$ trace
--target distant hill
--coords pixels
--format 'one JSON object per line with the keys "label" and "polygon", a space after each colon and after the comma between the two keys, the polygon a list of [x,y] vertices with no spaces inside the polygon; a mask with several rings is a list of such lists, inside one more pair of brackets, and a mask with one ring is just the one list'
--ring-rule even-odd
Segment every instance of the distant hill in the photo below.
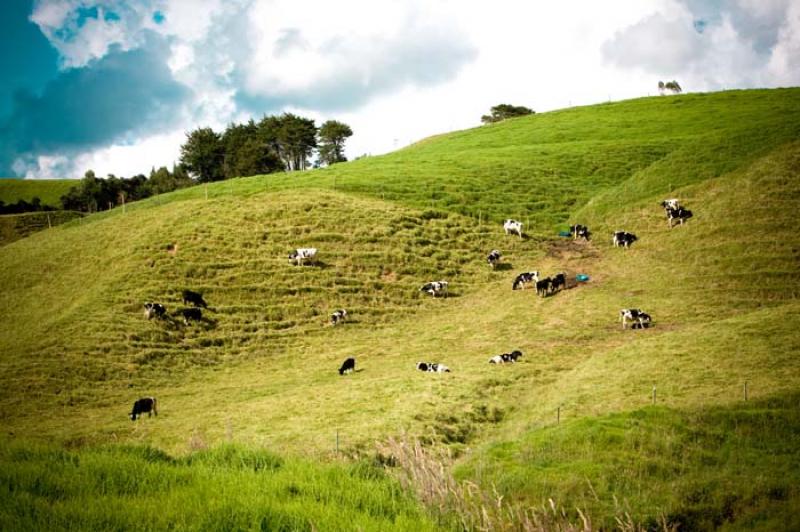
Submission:
{"label": "distant hill", "polygon": [[35,197],[39,197],[43,204],[58,208],[61,208],[60,198],[69,191],[69,189],[76,185],[79,181],[72,179],[0,179],[0,200],[7,204],[14,203],[20,200],[30,201]]}
{"label": "distant hill", "polygon": [[[400,433],[446,449],[458,460],[457,474],[509,502],[538,506],[552,498],[566,509],[587,508],[595,525],[611,528],[620,515],[655,528],[661,518],[685,528],[795,528],[800,482],[799,422],[792,408],[800,391],[800,238],[795,229],[800,193],[800,88],[646,98],[544,113],[431,138],[394,153],[306,172],[250,177],[184,189],[76,220],[0,248],[0,408],[4,428],[20,441],[44,440],[81,448],[104,444],[147,444],[179,455],[189,453],[198,434],[212,447],[230,440],[288,455],[324,457],[335,451],[376,460],[375,444]],[[517,273],[567,274],[570,288],[548,297],[510,288]],[[185,326],[179,316],[183,289],[200,291],[208,303],[202,322]],[[158,395],[160,416],[132,424],[125,415],[135,397]],[[695,215],[684,225],[669,229],[660,201],[678,197]],[[639,307],[654,316],[652,328],[622,331],[619,311]],[[317,266],[292,266],[286,254],[298,246],[319,248]],[[565,239],[557,233],[575,222],[587,224],[594,235],[590,243]],[[433,299],[418,289],[433,279],[449,281],[451,296]],[[162,321],[143,317],[144,301],[164,303],[171,317]],[[633,231],[640,239],[628,250],[611,246],[615,230]],[[516,349],[525,354],[517,364],[489,365],[488,357]],[[452,373],[428,374],[415,370],[417,361],[445,363]],[[525,237],[503,234],[503,219],[523,221]],[[503,252],[505,266],[492,271],[484,258],[492,248]],[[348,322],[332,327],[328,315],[338,308],[348,309]],[[356,372],[341,377],[336,370],[347,357],[356,357]],[[590,276],[587,283],[574,282],[578,272]]]}

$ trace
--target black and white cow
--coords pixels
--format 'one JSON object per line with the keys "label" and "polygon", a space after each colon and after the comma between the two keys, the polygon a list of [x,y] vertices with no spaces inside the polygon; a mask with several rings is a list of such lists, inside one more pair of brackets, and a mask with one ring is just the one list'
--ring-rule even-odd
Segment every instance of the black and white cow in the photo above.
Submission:
{"label": "black and white cow", "polygon": [[131,414],[129,416],[132,421],[134,421],[144,413],[148,413],[148,417],[151,417],[154,413],[157,417],[157,403],[155,397],[147,397],[138,399],[134,402]]}
{"label": "black and white cow", "polygon": [[539,278],[539,271],[531,271],[529,272],[524,272],[518,275],[515,279],[512,285],[512,290],[523,289],[530,284],[538,282]]}
{"label": "black and white cow", "polygon": [[640,309],[622,309],[620,312],[620,319],[624,330],[628,321],[634,322],[634,325],[638,324],[638,327],[633,328],[647,328],[651,322],[651,316]]}
{"label": "black and white cow", "polygon": [[341,366],[339,370],[339,375],[343,375],[347,373],[355,371],[355,359],[351,357],[345,360]]}
{"label": "black and white cow", "polygon": [[207,304],[203,297],[200,293],[189,290],[183,290],[182,293],[182,300],[184,305],[190,304],[199,307],[207,308]]}
{"label": "black and white cow", "polygon": [[492,250],[488,256],[487,261],[493,270],[499,263],[501,259],[501,254],[499,250]]}
{"label": "black and white cow", "polygon": [[179,310],[179,314],[182,316],[184,324],[188,326],[190,321],[198,321],[202,320],[202,311],[200,308],[193,307],[189,308],[184,308]]}
{"label": "black and white cow", "polygon": [[418,362],[416,366],[419,370],[426,372],[435,372],[437,373],[450,372],[450,369],[446,366],[442,364],[438,363]]}
{"label": "black and white cow", "polygon": [[150,302],[144,302],[144,313],[148,320],[154,317],[161,319],[166,317],[166,308],[162,304]]}
{"label": "black and white cow", "polygon": [[666,211],[669,227],[671,228],[678,223],[682,225],[687,220],[693,216],[693,212],[680,206],[674,209],[668,207]]}
{"label": "black and white cow", "polygon": [[434,282],[429,282],[422,286],[419,290],[430,294],[434,297],[440,294],[447,298],[448,292],[448,282],[444,281],[432,281]]}
{"label": "black and white cow", "polygon": [[344,309],[340,309],[335,311],[331,314],[330,320],[332,325],[336,325],[342,322],[346,319],[347,315],[347,311]]}
{"label": "black and white cow", "polygon": [[547,296],[550,292],[552,287],[552,281],[549,277],[536,281],[536,287],[537,295],[543,297]]}
{"label": "black and white cow", "polygon": [[648,328],[652,321],[652,317],[648,314],[643,312],[639,315],[639,319],[632,324],[631,329],[641,329]]}
{"label": "black and white cow", "polygon": [[590,232],[587,226],[576,224],[577,225],[570,226],[569,230],[571,235],[572,235],[574,240],[581,238],[588,241],[590,238]]}
{"label": "black and white cow", "polygon": [[294,262],[295,265],[301,265],[305,262],[314,263],[317,252],[317,248],[297,248],[297,249],[289,253],[288,257],[290,261]]}
{"label": "black and white cow", "polygon": [[676,209],[678,209],[680,206],[679,200],[675,198],[670,199],[662,200],[661,205],[665,210],[669,208]]}
{"label": "black and white cow", "polygon": [[554,276],[551,282],[550,290],[554,293],[562,289],[566,288],[566,277],[565,273],[561,272]]}
{"label": "black and white cow", "polygon": [[518,234],[521,239],[523,234],[522,231],[522,226],[523,226],[522,222],[517,221],[512,219],[506,219],[504,222],[503,227],[506,234]]}
{"label": "black and white cow", "polygon": [[522,355],[521,351],[515,350],[510,353],[505,353],[500,355],[496,355],[489,359],[489,363],[497,364],[510,363],[515,363]]}
{"label": "black and white cow", "polygon": [[613,243],[614,247],[620,247],[629,248],[632,243],[639,239],[634,234],[623,231],[616,231],[613,235]]}

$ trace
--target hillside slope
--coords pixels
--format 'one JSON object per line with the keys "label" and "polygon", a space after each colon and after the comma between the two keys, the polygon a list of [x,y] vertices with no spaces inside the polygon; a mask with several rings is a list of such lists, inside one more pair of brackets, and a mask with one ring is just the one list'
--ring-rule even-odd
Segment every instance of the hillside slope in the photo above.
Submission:
{"label": "hillside slope", "polygon": [[[752,401],[794,396],[800,389],[798,352],[800,239],[793,228],[800,197],[800,89],[643,99],[545,114],[431,139],[396,153],[306,173],[248,178],[183,190],[69,224],[0,248],[0,377],[0,419],[17,438],[46,438],[73,444],[118,441],[143,442],[181,453],[195,434],[212,443],[232,439],[289,453],[326,455],[337,445],[352,454],[371,451],[374,442],[402,432],[446,445],[463,459],[463,475],[498,486],[509,498],[536,504],[552,495],[568,506],[587,502],[586,480],[601,502],[593,509],[606,517],[612,497],[631,499],[637,520],[681,513],[680,501],[633,496],[649,490],[647,470],[624,486],[609,481],[620,469],[585,466],[614,443],[602,440],[596,448],[571,444],[578,456],[541,443],[566,437],[551,429],[558,412],[574,442],[585,426],[642,409],[657,388],[657,403],[670,412],[652,434],[667,431],[710,406],[736,409],[746,380]],[[141,313],[144,300],[161,301],[174,315],[184,288],[202,291],[210,304],[204,323],[187,327],[177,320],[147,321]],[[530,270],[589,274],[592,280],[546,298],[510,288],[515,274]],[[133,424],[124,417],[132,398],[155,393],[163,406],[158,419]],[[668,229],[659,201],[678,196],[696,215],[684,226]],[[646,330],[621,330],[617,313],[627,307],[642,307],[654,316],[654,326]],[[588,223],[595,237],[587,243],[554,238],[555,230],[567,221]],[[320,265],[294,268],[285,258],[290,248],[319,247]],[[422,282],[448,279],[453,297],[433,300],[418,291]],[[575,474],[562,482],[540,482],[542,460]],[[621,228],[641,237],[629,251],[611,247],[610,233]],[[499,221],[511,215],[525,220],[527,238],[504,235]],[[489,366],[488,356],[514,349],[526,353],[518,365]],[[435,376],[413,369],[417,360],[446,363],[454,372]],[[506,267],[490,272],[484,257],[494,247],[504,252]],[[340,327],[326,326],[328,314],[345,307],[353,318]],[[715,494],[737,488],[699,476],[697,484]],[[356,356],[358,372],[341,378],[335,369],[348,356]],[[622,449],[619,464],[638,463],[637,446]],[[733,478],[734,463],[722,462],[720,478]],[[797,429],[790,428],[766,445],[779,445]],[[800,496],[793,488],[782,491],[782,500],[797,501]],[[532,460],[529,448],[543,448],[540,461]],[[749,467],[756,472],[772,447]],[[749,439],[738,448],[744,453],[755,444]]]}

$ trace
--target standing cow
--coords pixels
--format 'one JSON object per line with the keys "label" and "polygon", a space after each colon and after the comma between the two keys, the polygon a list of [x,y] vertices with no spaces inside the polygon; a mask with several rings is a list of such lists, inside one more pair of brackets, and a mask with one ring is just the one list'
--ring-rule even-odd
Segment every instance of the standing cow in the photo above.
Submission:
{"label": "standing cow", "polygon": [[129,416],[132,421],[134,421],[144,413],[147,413],[150,418],[154,413],[157,417],[156,399],[153,397],[146,397],[138,399],[134,402],[132,410]]}

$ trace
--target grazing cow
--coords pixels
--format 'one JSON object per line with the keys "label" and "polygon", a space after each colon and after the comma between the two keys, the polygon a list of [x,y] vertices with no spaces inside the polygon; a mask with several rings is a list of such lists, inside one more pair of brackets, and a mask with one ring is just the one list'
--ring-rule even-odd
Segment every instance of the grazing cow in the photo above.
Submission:
{"label": "grazing cow", "polygon": [[148,413],[148,417],[151,417],[154,413],[157,417],[156,400],[154,397],[147,397],[145,398],[140,398],[134,402],[131,414],[129,416],[132,421],[134,421],[144,413]]}
{"label": "grazing cow", "polygon": [[434,281],[427,283],[420,288],[420,291],[427,292],[435,297],[439,294],[443,294],[446,298],[448,294],[448,282],[444,281]]}
{"label": "grazing cow", "polygon": [[450,372],[450,369],[446,366],[442,364],[438,363],[418,362],[416,366],[419,370],[426,372],[438,372],[436,373]]}
{"label": "grazing cow", "polygon": [[674,209],[668,207],[666,211],[668,222],[670,228],[674,227],[676,222],[682,224],[687,220],[693,216],[693,214],[690,210],[680,207]]}
{"label": "grazing cow", "polygon": [[180,309],[179,313],[183,317],[184,324],[188,326],[190,321],[200,321],[202,318],[202,312],[200,308],[190,307],[192,308],[186,308]]}
{"label": "grazing cow", "polygon": [[494,270],[501,259],[501,253],[497,250],[492,250],[488,256],[487,261]]}
{"label": "grazing cow", "polygon": [[646,313],[642,312],[639,316],[638,320],[632,324],[632,329],[641,329],[648,328],[650,325],[652,320],[650,315]]}
{"label": "grazing cow", "polygon": [[339,370],[339,375],[343,375],[346,373],[355,371],[355,359],[351,357],[345,360],[341,366]]}
{"label": "grazing cow", "polygon": [[569,231],[572,236],[574,240],[581,238],[588,241],[590,238],[590,232],[587,226],[577,224],[569,227]]}
{"label": "grazing cow", "polygon": [[544,297],[549,294],[552,286],[552,280],[548,277],[543,279],[536,282],[536,287],[537,295]]}
{"label": "grazing cow", "polygon": [[615,231],[613,237],[613,243],[614,247],[620,247],[629,248],[632,243],[639,239],[634,234],[623,231]]}
{"label": "grazing cow", "polygon": [[297,249],[289,253],[288,257],[290,261],[293,261],[295,265],[302,265],[306,261],[313,263],[315,259],[317,252],[317,248],[297,248]]}
{"label": "grazing cow", "polygon": [[509,363],[513,363],[517,361],[522,355],[521,351],[515,350],[510,353],[505,353],[500,355],[496,355],[489,359],[489,363],[498,364]]}
{"label": "grazing cow", "polygon": [[669,208],[676,209],[680,208],[680,204],[678,199],[672,198],[673,199],[668,199],[661,202],[661,205],[665,210]]}
{"label": "grazing cow", "polygon": [[344,321],[347,316],[347,311],[344,309],[340,309],[333,312],[330,318],[331,324],[336,325]]}
{"label": "grazing cow", "polygon": [[523,223],[519,222],[512,219],[508,219],[504,221],[503,227],[506,234],[510,234],[514,233],[519,235],[522,239],[522,229]]}
{"label": "grazing cow", "polygon": [[148,320],[154,317],[161,319],[166,316],[166,308],[162,304],[150,302],[144,302],[144,313]]}
{"label": "grazing cow", "polygon": [[523,289],[529,284],[538,282],[539,278],[539,271],[532,271],[530,272],[524,272],[518,275],[515,279],[512,285],[512,290]]}
{"label": "grazing cow", "polygon": [[620,319],[622,322],[623,329],[625,329],[627,321],[631,321],[639,325],[637,328],[647,328],[651,322],[651,316],[640,309],[622,309],[620,312]]}
{"label": "grazing cow", "polygon": [[183,304],[191,304],[195,306],[200,307],[207,308],[207,304],[204,300],[202,294],[189,290],[184,290],[182,293],[182,298]]}
{"label": "grazing cow", "polygon": [[551,286],[550,289],[552,292],[556,292],[566,287],[566,275],[562,272],[556,275],[555,275],[551,282]]}

